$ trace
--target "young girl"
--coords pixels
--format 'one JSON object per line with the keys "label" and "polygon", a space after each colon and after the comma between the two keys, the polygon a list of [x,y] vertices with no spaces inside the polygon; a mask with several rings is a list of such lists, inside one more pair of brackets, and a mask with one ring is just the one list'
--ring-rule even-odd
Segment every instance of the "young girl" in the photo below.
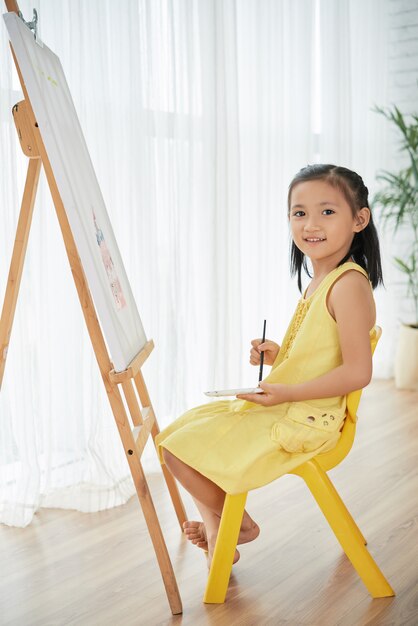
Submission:
{"label": "young girl", "polygon": [[[378,239],[368,203],[368,190],[360,176],[351,170],[333,165],[314,164],[303,168],[290,183],[288,197],[288,215],[292,237],[291,272],[297,275],[300,292],[302,267],[312,279],[299,301],[281,346],[271,341],[253,340],[249,361],[256,366],[260,361],[260,354],[264,351],[264,363],[272,366],[271,372],[260,385],[264,393],[238,396],[236,400],[219,401],[194,408],[176,420],[158,435],[156,441],[161,459],[194,499],[204,522],[189,521],[184,523],[184,532],[192,543],[208,551],[208,565],[212,557],[226,492],[234,494],[248,491],[269,483],[319,453],[327,451],[336,445],[346,413],[346,394],[366,386],[372,376],[372,362],[369,334],[375,324],[375,307],[372,291],[382,280]],[[259,528],[246,511],[243,517],[238,544],[254,540],[259,535]],[[309,275],[307,257],[312,267],[313,275]],[[236,550],[234,562],[240,557]]]}

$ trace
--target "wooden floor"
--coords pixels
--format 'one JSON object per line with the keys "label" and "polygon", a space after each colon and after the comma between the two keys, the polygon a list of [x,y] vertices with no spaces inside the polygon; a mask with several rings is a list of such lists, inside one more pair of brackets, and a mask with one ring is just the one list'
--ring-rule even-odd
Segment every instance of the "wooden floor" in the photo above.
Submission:
{"label": "wooden floor", "polygon": [[[358,626],[369,625],[390,626],[418,625],[417,447],[418,435],[417,393],[395,391],[392,381],[374,381],[363,394],[357,438],[353,450],[341,466],[330,472],[330,476],[366,537],[370,551],[397,593],[395,598],[372,600],[338,544],[305,486],[297,477],[287,476],[249,495],[248,509],[262,527],[258,540],[241,547],[241,560],[235,567],[226,603],[222,605],[203,605],[202,598],[207,573],[204,552],[188,544],[180,533],[161,474],[150,475],[149,483],[162,524],[183,600],[183,616],[171,616],[159,572],[140,508],[136,497],[125,505],[102,513],[88,514],[58,510],[41,510],[27,529],[0,527],[0,624],[22,626],[80,625],[85,626],[175,625],[212,626]],[[194,507],[185,495],[187,509],[194,518]]]}

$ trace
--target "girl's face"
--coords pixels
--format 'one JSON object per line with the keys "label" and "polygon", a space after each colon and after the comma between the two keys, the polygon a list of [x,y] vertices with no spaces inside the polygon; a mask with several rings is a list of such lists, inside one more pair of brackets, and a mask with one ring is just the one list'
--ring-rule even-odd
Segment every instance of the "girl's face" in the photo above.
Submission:
{"label": "girl's face", "polygon": [[312,262],[314,267],[320,263],[336,267],[339,262],[349,251],[354,234],[364,229],[368,224],[370,217],[370,210],[366,207],[361,208],[354,217],[352,210],[341,192],[324,181],[316,180],[298,183],[292,190],[291,197],[289,218],[292,236],[295,244]]}

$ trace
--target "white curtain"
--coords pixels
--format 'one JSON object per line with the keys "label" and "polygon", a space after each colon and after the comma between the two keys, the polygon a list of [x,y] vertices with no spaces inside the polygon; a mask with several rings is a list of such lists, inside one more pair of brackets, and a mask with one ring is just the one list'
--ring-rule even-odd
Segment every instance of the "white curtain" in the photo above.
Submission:
{"label": "white curtain", "polygon": [[[355,170],[361,175],[370,193],[370,201],[379,187],[375,174],[381,169],[398,168],[393,153],[393,144],[390,140],[391,129],[386,119],[372,110],[375,105],[388,106],[389,81],[388,62],[390,5],[386,1],[372,0],[320,0],[319,38],[321,43],[319,68],[321,89],[320,100],[319,151],[322,162],[337,163]],[[392,244],[390,234],[379,232],[385,287],[379,287],[375,293],[377,308],[377,322],[383,327],[383,334],[374,358],[374,376],[385,378],[393,376],[393,359],[398,321],[396,286],[399,275],[392,262]],[[379,207],[372,207],[375,220],[379,231]]]}
{"label": "white curtain", "polygon": [[[301,167],[314,161],[333,162],[357,169],[371,189],[377,164],[382,167],[383,132],[381,119],[367,112],[374,103],[385,104],[384,82],[374,78],[385,54],[385,33],[380,31],[387,1],[321,0],[161,0],[20,1],[20,6],[27,21],[34,5],[40,15],[40,37],[60,56],[76,106],[146,331],[157,346],[143,370],[161,427],[191,406],[204,402],[205,388],[255,384],[257,373],[248,363],[249,340],[260,335],[265,317],[268,337],[280,341],[299,293],[288,272],[287,185]],[[26,526],[40,506],[65,507],[91,512],[123,503],[135,491],[84,324],[47,185],[41,181],[0,400],[0,522]],[[4,26],[0,28],[1,160],[0,299],[4,294],[26,165],[19,148],[9,108],[21,98],[13,76]],[[155,455],[149,446],[144,462],[147,469],[155,468]],[[359,22],[367,38],[366,52],[359,51]]]}

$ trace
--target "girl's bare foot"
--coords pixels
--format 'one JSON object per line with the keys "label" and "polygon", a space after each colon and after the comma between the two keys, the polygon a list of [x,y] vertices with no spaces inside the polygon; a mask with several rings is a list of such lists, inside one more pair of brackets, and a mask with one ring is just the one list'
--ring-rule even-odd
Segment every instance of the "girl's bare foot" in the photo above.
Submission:
{"label": "girl's bare foot", "polygon": [[189,541],[198,547],[202,548],[203,550],[208,551],[208,545],[205,527],[203,522],[193,521],[187,521],[183,523],[183,531]]}
{"label": "girl's bare foot", "polygon": [[[209,550],[208,542],[205,527],[203,522],[193,521],[186,521],[183,525],[184,532],[188,540],[190,540],[195,546],[199,547],[208,552],[208,568],[210,569],[213,554],[213,550]],[[240,558],[240,554],[238,550],[235,550],[234,558],[233,563],[234,565]]]}
{"label": "girl's bare foot", "polygon": [[252,520],[251,520],[250,524],[246,527],[241,527],[239,535],[237,544],[240,545],[250,542],[256,539],[260,533],[260,529],[258,525]]}
{"label": "girl's bare foot", "polygon": [[[210,549],[207,555],[207,566],[210,571],[213,555],[213,553]],[[240,557],[240,554],[238,550],[235,550],[233,561],[233,564],[235,564],[239,561]]]}
{"label": "girl's bare foot", "polygon": [[[188,540],[189,540],[196,546],[208,551],[208,544],[205,526],[204,526],[203,522],[193,521],[186,521],[183,525],[184,532]],[[260,532],[259,526],[255,522],[251,520],[251,524],[246,528],[241,528],[239,535],[237,544],[241,545],[245,543],[250,542],[257,538]]]}

